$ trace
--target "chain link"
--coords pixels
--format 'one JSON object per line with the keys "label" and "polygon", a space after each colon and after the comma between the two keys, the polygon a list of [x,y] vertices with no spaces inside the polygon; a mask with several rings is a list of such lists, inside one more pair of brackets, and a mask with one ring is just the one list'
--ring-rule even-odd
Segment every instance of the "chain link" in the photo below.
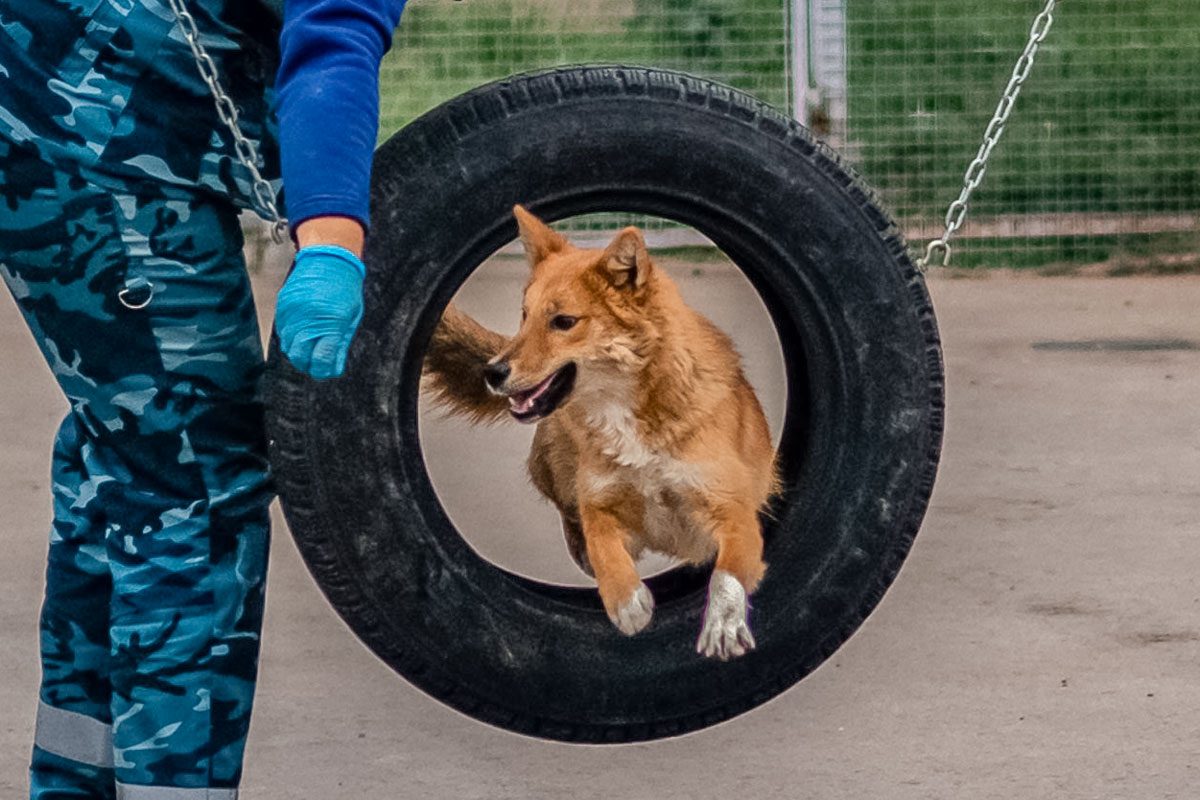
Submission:
{"label": "chain link", "polygon": [[[957,199],[950,204],[945,217],[945,231],[941,237],[930,242],[923,257],[916,264],[923,273],[929,266],[949,266],[952,251],[949,242],[966,221],[971,194],[982,184],[991,155],[1003,135],[1007,123],[1023,85],[1030,75],[1038,49],[1048,34],[1053,22],[1053,15],[1057,0],[1047,0],[1045,7],[1035,19],[1025,49],[1015,65],[1011,78],[987,127],[979,150],[965,173],[962,189]],[[933,258],[940,253],[942,259],[936,265]]]}
{"label": "chain link", "polygon": [[218,115],[231,134],[237,158],[250,174],[252,182],[252,198],[259,209],[265,211],[272,224],[272,238],[278,245],[286,240],[287,223],[279,212],[272,184],[263,177],[258,167],[259,155],[255,143],[244,135],[239,124],[239,113],[233,101],[221,85],[216,65],[203,46],[195,19],[186,8],[183,0],[167,0],[176,16],[184,36],[192,52],[201,77],[207,85],[214,100]]}

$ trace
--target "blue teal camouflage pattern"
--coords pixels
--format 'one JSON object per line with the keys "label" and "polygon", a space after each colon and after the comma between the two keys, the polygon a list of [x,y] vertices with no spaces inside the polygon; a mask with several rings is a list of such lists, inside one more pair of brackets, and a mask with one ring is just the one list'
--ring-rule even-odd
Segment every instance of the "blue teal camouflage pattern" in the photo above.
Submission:
{"label": "blue teal camouflage pattern", "polygon": [[[263,358],[236,210],[227,200],[169,182],[145,181],[120,191],[45,162],[41,148],[0,141],[0,270],[70,406],[55,442],[52,468],[54,511],[41,630],[43,680],[40,699],[53,720],[78,714],[88,725],[66,736],[39,724],[31,780],[32,798],[154,796],[122,794],[121,786],[234,787],[239,781],[257,668],[268,538],[269,485],[259,388]],[[71,759],[96,731],[107,731],[112,743],[96,757]]]}
{"label": "blue teal camouflage pattern", "polygon": [[[0,0],[0,137],[34,146],[43,159],[69,171],[83,171],[95,185],[127,191],[144,181],[212,192],[250,208],[251,184],[249,173],[236,158],[232,138],[218,116],[208,88],[201,78],[190,49],[166,0]],[[224,86],[238,108],[243,132],[259,146],[262,173],[279,188],[279,154],[271,108],[274,73],[279,64],[278,37],[280,22],[275,13],[258,0],[187,0],[186,6],[195,18],[205,47],[215,61]]]}

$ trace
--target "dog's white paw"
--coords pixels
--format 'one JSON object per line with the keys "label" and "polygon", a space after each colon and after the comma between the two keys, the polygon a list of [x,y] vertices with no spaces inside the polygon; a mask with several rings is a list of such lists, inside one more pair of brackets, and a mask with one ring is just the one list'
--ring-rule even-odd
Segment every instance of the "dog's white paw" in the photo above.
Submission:
{"label": "dog's white paw", "polygon": [[723,661],[740,656],[753,649],[756,644],[747,622],[748,606],[746,592],[741,583],[731,574],[722,570],[716,570],[710,581],[708,601],[703,626],[696,647],[697,652],[709,657],[715,657]]}
{"label": "dog's white paw", "polygon": [[653,597],[644,583],[640,583],[638,588],[624,605],[618,609],[615,615],[610,614],[610,618],[616,627],[624,634],[631,635],[638,633],[648,625],[652,617],[655,603]]}

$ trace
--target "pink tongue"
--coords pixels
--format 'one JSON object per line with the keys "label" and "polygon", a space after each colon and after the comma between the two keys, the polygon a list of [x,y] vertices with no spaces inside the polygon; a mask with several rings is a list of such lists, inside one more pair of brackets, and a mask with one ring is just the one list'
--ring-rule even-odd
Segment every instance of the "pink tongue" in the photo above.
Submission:
{"label": "pink tongue", "polygon": [[519,400],[515,397],[510,397],[510,401],[511,409],[517,413],[521,414],[528,413],[532,408],[536,399],[542,395],[548,388],[554,377],[553,373],[527,394],[523,395]]}

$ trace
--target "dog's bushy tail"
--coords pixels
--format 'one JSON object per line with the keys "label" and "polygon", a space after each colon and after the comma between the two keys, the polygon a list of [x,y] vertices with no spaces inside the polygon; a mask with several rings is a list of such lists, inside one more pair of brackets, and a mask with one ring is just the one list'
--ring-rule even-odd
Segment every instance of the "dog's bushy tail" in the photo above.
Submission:
{"label": "dog's bushy tail", "polygon": [[451,303],[447,307],[430,343],[424,362],[422,388],[436,404],[452,414],[464,416],[477,423],[496,422],[509,416],[507,400],[488,391],[483,370],[488,361],[503,350],[509,338],[486,328]]}

